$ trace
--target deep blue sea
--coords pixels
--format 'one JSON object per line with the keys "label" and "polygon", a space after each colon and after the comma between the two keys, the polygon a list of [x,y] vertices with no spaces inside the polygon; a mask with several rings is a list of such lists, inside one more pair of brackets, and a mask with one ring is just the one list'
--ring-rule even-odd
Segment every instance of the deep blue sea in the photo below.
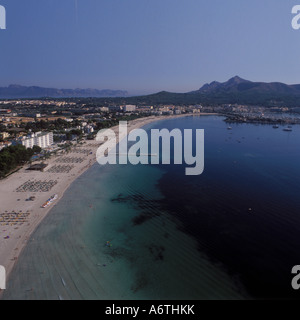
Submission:
{"label": "deep blue sea", "polygon": [[300,298],[300,293],[291,288],[292,267],[300,263],[300,126],[294,126],[292,132],[284,132],[282,127],[275,129],[270,125],[230,124],[233,130],[228,130],[223,117],[215,116],[198,116],[159,121],[146,126],[147,131],[153,128],[205,129],[205,168],[203,174],[198,176],[185,176],[185,165],[109,165],[102,167],[97,163],[85,173],[68,189],[63,198],[51,211],[34,233],[19,259],[7,284],[4,299],[273,299]]}

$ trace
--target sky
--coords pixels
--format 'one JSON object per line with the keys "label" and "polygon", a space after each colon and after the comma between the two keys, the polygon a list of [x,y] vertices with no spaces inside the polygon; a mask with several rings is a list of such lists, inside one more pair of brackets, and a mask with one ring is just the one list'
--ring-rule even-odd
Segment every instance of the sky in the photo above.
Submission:
{"label": "sky", "polygon": [[7,30],[0,30],[0,87],[14,84],[61,88],[86,88],[127,90],[131,95],[153,93],[164,90],[174,92],[186,92],[199,89],[203,84],[215,81],[223,82],[236,75],[252,81],[300,83],[300,31],[291,28],[292,7],[300,2],[295,0],[127,0],[0,0],[0,4],[6,8]]}

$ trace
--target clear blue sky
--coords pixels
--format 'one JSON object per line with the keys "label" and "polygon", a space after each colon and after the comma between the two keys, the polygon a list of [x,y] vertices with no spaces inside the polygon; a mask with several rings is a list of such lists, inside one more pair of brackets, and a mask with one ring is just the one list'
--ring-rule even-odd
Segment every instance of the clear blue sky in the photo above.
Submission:
{"label": "clear blue sky", "polygon": [[300,31],[291,29],[292,7],[300,2],[296,0],[126,0],[0,0],[0,4],[5,6],[7,11],[7,30],[0,30],[0,87],[12,84],[33,85],[63,88],[87,88],[128,90],[130,94],[151,93],[163,90],[178,92],[185,92],[197,89],[205,83],[213,81],[224,81],[235,75],[254,81],[279,81],[289,83],[300,83]]}

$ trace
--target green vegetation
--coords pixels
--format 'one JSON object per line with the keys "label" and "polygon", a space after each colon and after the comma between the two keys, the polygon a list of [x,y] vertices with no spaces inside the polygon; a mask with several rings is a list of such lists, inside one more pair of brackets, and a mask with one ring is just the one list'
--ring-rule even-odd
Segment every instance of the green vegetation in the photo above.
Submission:
{"label": "green vegetation", "polygon": [[42,149],[42,148],[36,145],[35,144],[32,148],[32,149],[35,155],[36,154],[41,153]]}
{"label": "green vegetation", "polygon": [[112,119],[101,121],[97,122],[95,130],[97,131],[102,129],[109,128],[114,126],[119,125],[119,121],[130,121],[143,117],[150,116],[147,114],[143,114],[141,113],[139,114],[123,115],[120,117]]}
{"label": "green vegetation", "polygon": [[[283,92],[269,91],[253,91],[249,90],[241,91],[220,90],[218,91],[206,93],[198,91],[187,93],[173,93],[164,91],[154,94],[143,96],[137,96],[125,98],[92,98],[80,99],[80,103],[86,103],[92,105],[99,105],[103,106],[127,104],[131,104],[140,106],[147,105],[158,105],[171,104],[179,106],[200,104],[204,106],[220,106],[224,104],[232,104],[255,105],[265,107],[272,107],[276,106],[280,107],[284,106],[289,107],[299,107],[300,94],[292,94]],[[77,102],[74,98],[72,101]]]}
{"label": "green vegetation", "polygon": [[74,135],[78,137],[79,139],[83,139],[82,138],[83,135],[81,130],[77,129],[74,129],[66,133],[66,140],[72,140],[72,136]]}
{"label": "green vegetation", "polygon": [[45,131],[62,131],[67,128],[72,128],[72,127],[80,125],[80,121],[76,120],[72,122],[69,122],[59,118],[59,119],[52,121],[47,121],[43,120],[34,122],[29,122],[23,125],[22,127],[27,131],[32,130],[32,132]]}
{"label": "green vegetation", "polygon": [[1,150],[0,153],[0,178],[4,177],[9,173],[14,170],[19,166],[29,161],[35,152],[40,151],[40,148],[35,146],[33,149],[29,148],[27,150],[24,146],[20,145],[16,145],[18,146],[10,146]]}

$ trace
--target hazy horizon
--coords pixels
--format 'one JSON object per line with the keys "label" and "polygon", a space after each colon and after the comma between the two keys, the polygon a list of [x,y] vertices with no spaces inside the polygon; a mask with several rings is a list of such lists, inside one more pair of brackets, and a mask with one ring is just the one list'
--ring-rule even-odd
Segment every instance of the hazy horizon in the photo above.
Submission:
{"label": "hazy horizon", "polygon": [[291,0],[271,0],[242,2],[235,0],[202,2],[195,0],[184,1],[178,0],[126,0],[102,1],[90,0],[42,1],[34,0],[20,1],[1,0],[1,5],[5,6],[7,14],[7,30],[0,30],[0,53],[1,73],[0,86],[7,86],[11,84],[69,89],[82,88],[124,90],[130,95],[150,94],[162,91],[185,92],[196,90],[205,84],[214,81],[224,82],[236,75],[254,82],[281,82],[289,84],[300,83],[300,66],[298,62],[298,54],[300,47],[300,31],[293,30],[291,26],[292,15],[291,10],[295,3]]}
{"label": "hazy horizon", "polygon": [[[72,88],[62,87],[45,87],[38,85],[25,85],[13,83],[3,87],[15,86],[34,87],[38,87],[50,89],[65,90],[74,90],[78,89],[83,90],[90,90],[88,89],[95,90],[103,91],[107,90],[126,91],[121,88],[117,89],[104,88],[80,87],[82,88],[76,87]],[[186,93],[194,91],[199,90],[203,85],[212,83],[205,82],[200,86],[196,89],[182,92],[176,91],[177,92],[173,91],[162,90],[154,92],[145,91],[140,92],[128,92],[127,90],[127,95],[125,96],[132,96],[147,95],[156,94],[156,93],[165,91],[169,92],[178,93]],[[230,78],[223,82],[226,82],[231,79],[235,77],[238,77],[243,79],[244,80],[251,81],[252,83],[252,80],[243,78],[237,75]],[[299,85],[299,83],[285,83],[283,84],[292,85]],[[272,81],[272,83],[284,83],[281,81]],[[220,82],[222,81],[215,80],[214,81],[222,83]],[[262,81],[256,81],[259,82],[264,82]]]}

